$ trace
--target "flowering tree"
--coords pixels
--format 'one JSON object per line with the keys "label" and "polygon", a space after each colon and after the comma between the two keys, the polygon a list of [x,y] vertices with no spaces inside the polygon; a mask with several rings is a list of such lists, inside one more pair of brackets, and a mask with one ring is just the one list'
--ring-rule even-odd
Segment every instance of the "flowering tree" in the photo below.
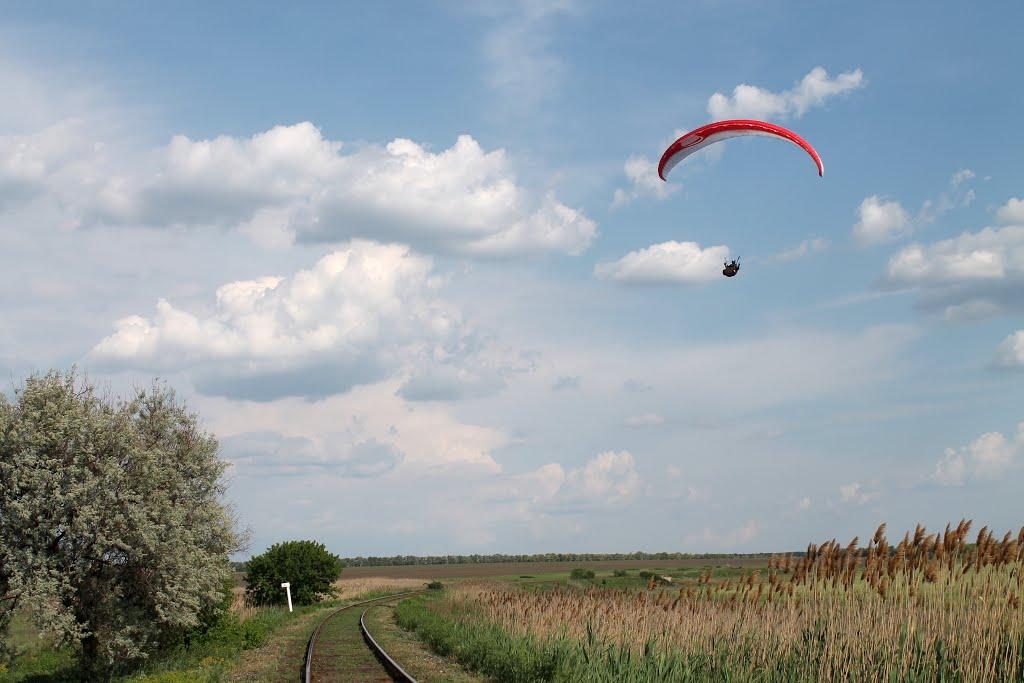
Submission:
{"label": "flowering tree", "polygon": [[231,573],[227,557],[241,546],[232,516],[222,501],[224,462],[218,458],[218,443],[165,385],[156,384],[124,401],[101,396],[75,372],[30,377],[9,402],[0,394],[0,575],[0,593],[18,597],[21,606],[29,609],[38,626],[64,643],[81,643],[82,667],[93,674],[136,661],[195,626],[202,611],[222,601],[225,578]]}

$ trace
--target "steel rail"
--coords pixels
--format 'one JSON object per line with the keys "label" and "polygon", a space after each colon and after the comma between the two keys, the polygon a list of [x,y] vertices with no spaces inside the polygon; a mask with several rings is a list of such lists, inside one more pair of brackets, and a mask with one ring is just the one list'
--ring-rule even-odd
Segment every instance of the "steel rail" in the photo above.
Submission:
{"label": "steel rail", "polygon": [[370,633],[365,623],[365,617],[368,611],[377,605],[372,605],[365,608],[360,616],[360,628],[365,642],[391,676],[396,683],[417,683],[416,679],[409,674],[393,659],[373,637]]}
{"label": "steel rail", "polygon": [[[421,593],[425,591],[419,590],[395,594],[357,602],[342,606],[325,616],[318,624],[311,635],[305,652],[304,673],[304,679],[305,683],[312,683],[312,667],[314,648],[316,640],[323,626],[332,618],[341,612],[358,606],[385,601]],[[377,650],[373,652],[377,656]],[[362,627],[362,616],[360,620]]]}

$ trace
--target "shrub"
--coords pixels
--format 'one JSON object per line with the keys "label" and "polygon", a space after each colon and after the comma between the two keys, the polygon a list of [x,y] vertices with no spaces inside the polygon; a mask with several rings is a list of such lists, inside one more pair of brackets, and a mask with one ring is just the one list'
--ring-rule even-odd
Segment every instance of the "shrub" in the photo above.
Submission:
{"label": "shrub", "polygon": [[623,569],[617,569],[613,571],[613,576],[618,577],[626,577],[628,574],[627,570]]}
{"label": "shrub", "polygon": [[435,580],[428,583],[426,587],[431,590],[439,590],[443,589],[443,584],[439,581]]}
{"label": "shrub", "polygon": [[648,579],[656,575],[655,574],[655,573],[651,571],[645,570],[641,570],[639,573],[640,578]]}
{"label": "shrub", "polygon": [[292,599],[295,604],[303,605],[315,603],[324,595],[331,593],[333,583],[340,575],[343,566],[339,558],[326,550],[325,546],[314,541],[290,541],[274,545],[263,554],[249,560],[246,578],[248,595],[255,604],[285,604],[286,593],[280,584],[284,582],[290,582]]}
{"label": "shrub", "polygon": [[573,568],[570,574],[570,578],[573,580],[589,580],[595,578],[595,572],[592,570],[581,568]]}

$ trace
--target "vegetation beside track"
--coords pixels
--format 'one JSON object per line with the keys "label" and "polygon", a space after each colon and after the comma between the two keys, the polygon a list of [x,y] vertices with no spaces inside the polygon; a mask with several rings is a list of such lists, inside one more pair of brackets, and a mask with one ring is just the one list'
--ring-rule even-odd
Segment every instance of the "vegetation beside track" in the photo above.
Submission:
{"label": "vegetation beside track", "polygon": [[453,587],[442,596],[426,596],[401,602],[396,611],[399,625],[415,632],[436,651],[499,681],[764,681],[957,681],[1024,680],[1024,531],[997,539],[984,528],[973,545],[965,542],[969,523],[963,521],[957,528],[930,535],[921,527],[891,547],[881,526],[865,549],[854,541],[844,548],[831,540],[798,556],[773,556],[765,569],[724,577],[712,571],[672,582],[653,572],[641,586],[637,576],[615,576],[554,582],[532,577],[527,584],[476,582]]}

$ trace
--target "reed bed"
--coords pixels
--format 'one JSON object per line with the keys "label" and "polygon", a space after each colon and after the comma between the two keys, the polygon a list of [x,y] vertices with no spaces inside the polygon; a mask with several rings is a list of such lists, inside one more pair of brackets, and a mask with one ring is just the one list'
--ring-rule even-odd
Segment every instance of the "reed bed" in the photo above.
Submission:
{"label": "reed bed", "polygon": [[232,600],[228,611],[235,616],[240,623],[244,623],[258,613],[260,608],[250,603],[243,586],[235,586],[232,590]]}
{"label": "reed bed", "polygon": [[334,582],[333,587],[337,590],[336,595],[344,599],[348,599],[366,595],[401,592],[424,588],[426,583],[424,579],[411,578],[364,577],[357,578],[342,578]]}
{"label": "reed bed", "polygon": [[450,590],[445,601],[428,604],[438,617],[452,622],[485,624],[498,630],[523,647],[562,652],[559,667],[565,680],[724,680],[963,681],[1024,680],[1024,611],[1021,607],[1024,530],[997,539],[986,527],[968,544],[969,520],[935,535],[920,526],[893,547],[881,525],[865,548],[855,539],[843,547],[834,540],[808,547],[804,554],[772,556],[768,568],[721,582],[709,571],[682,588],[665,590],[651,583],[646,590],[559,587],[545,591],[480,583],[461,585]]}

